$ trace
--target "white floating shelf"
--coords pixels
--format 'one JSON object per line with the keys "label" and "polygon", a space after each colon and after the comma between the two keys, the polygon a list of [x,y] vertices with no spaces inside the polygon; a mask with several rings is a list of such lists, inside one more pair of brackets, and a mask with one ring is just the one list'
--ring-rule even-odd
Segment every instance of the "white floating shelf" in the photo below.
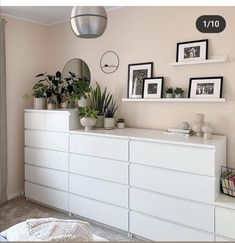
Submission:
{"label": "white floating shelf", "polygon": [[161,102],[165,103],[169,102],[176,103],[217,103],[215,102],[219,103],[227,101],[226,100],[225,98],[212,99],[206,98],[208,99],[202,99],[184,98],[170,98],[152,99],[136,99],[128,98],[124,98],[123,97],[122,102]]}
{"label": "white floating shelf", "polygon": [[227,61],[228,59],[228,55],[223,55],[225,56],[213,56],[206,60],[196,60],[192,61],[176,62],[172,62],[168,65],[173,66],[180,66],[189,65],[204,64],[219,63],[223,63]]}

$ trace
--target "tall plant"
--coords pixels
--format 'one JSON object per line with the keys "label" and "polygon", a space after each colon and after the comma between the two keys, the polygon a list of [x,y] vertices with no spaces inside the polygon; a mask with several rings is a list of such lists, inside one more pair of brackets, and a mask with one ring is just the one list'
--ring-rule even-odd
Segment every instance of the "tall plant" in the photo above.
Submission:
{"label": "tall plant", "polygon": [[107,88],[106,86],[102,92],[102,90],[99,84],[96,81],[96,86],[95,88],[91,88],[90,95],[91,102],[91,106],[94,110],[98,112],[98,116],[103,116],[105,111],[109,105],[112,99],[112,95],[109,93],[107,93]]}
{"label": "tall plant", "polygon": [[116,104],[116,102],[112,99],[114,98],[112,98],[110,103],[106,109],[105,110],[105,117],[108,118],[113,118],[116,111],[118,107]]}

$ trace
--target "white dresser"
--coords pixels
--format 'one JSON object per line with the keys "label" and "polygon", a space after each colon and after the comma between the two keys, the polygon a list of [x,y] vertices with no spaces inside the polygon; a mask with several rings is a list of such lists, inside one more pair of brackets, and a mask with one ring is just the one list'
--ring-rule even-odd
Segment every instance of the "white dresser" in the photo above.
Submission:
{"label": "white dresser", "polygon": [[193,137],[187,138],[164,135],[162,131],[142,129],[118,129],[107,131],[101,129],[87,132],[83,130],[74,130],[79,123],[75,111],[37,111],[25,110],[25,193],[28,198],[113,227],[117,228],[146,239],[161,241],[213,241],[219,237],[234,238],[223,234],[215,235],[215,202],[219,194],[219,175],[221,165],[225,165],[226,157],[226,136],[214,136],[212,140],[205,141],[201,138]]}

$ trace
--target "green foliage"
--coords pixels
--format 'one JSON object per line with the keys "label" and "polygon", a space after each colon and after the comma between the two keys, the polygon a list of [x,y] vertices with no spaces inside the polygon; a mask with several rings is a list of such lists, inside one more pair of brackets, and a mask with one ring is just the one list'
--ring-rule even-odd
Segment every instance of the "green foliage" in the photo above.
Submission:
{"label": "green foliage", "polygon": [[47,97],[46,92],[48,88],[48,86],[42,83],[36,83],[33,87],[32,92],[32,96],[36,98],[43,98]]}
{"label": "green foliage", "polygon": [[91,106],[94,110],[98,112],[98,115],[102,116],[103,115],[105,110],[109,105],[112,99],[112,95],[109,93],[107,93],[107,89],[106,86],[102,92],[100,85],[96,82],[96,87],[91,89],[89,97],[91,98]]}
{"label": "green foliage", "polygon": [[165,90],[167,94],[173,94],[173,87],[167,87]]}
{"label": "green foliage", "polygon": [[79,110],[79,116],[82,118],[89,118],[87,117],[92,118],[98,118],[97,116],[98,112],[91,108],[85,107],[80,107]]}
{"label": "green foliage", "polygon": [[181,94],[179,95],[183,95],[184,91],[182,88],[178,87],[177,86],[174,90],[174,94],[176,95]]}
{"label": "green foliage", "polygon": [[105,110],[104,113],[105,111],[105,117],[108,118],[113,118],[116,111],[118,107],[112,97],[111,101],[108,106]]}
{"label": "green foliage", "polygon": [[117,121],[117,123],[124,123],[125,122],[124,118],[118,118]]}

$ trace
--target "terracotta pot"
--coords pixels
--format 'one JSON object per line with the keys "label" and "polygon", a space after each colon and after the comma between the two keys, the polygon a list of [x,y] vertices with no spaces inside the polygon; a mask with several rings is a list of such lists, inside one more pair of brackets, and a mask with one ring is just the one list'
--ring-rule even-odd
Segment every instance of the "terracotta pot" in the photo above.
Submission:
{"label": "terracotta pot", "polygon": [[115,127],[115,118],[104,118],[104,128],[108,130],[114,129]]}
{"label": "terracotta pot", "polygon": [[98,119],[94,118],[88,117],[84,117],[80,119],[81,125],[85,127],[85,131],[91,130],[94,125],[95,127],[96,121]]}
{"label": "terracotta pot", "polygon": [[54,103],[48,103],[47,106],[48,111],[49,110],[53,110],[56,109],[56,104]]}
{"label": "terracotta pot", "polygon": [[46,98],[34,98],[34,109],[38,109],[38,110],[42,109],[46,109]]}
{"label": "terracotta pot", "polygon": [[61,102],[60,104],[60,108],[65,109],[67,108],[67,102]]}

